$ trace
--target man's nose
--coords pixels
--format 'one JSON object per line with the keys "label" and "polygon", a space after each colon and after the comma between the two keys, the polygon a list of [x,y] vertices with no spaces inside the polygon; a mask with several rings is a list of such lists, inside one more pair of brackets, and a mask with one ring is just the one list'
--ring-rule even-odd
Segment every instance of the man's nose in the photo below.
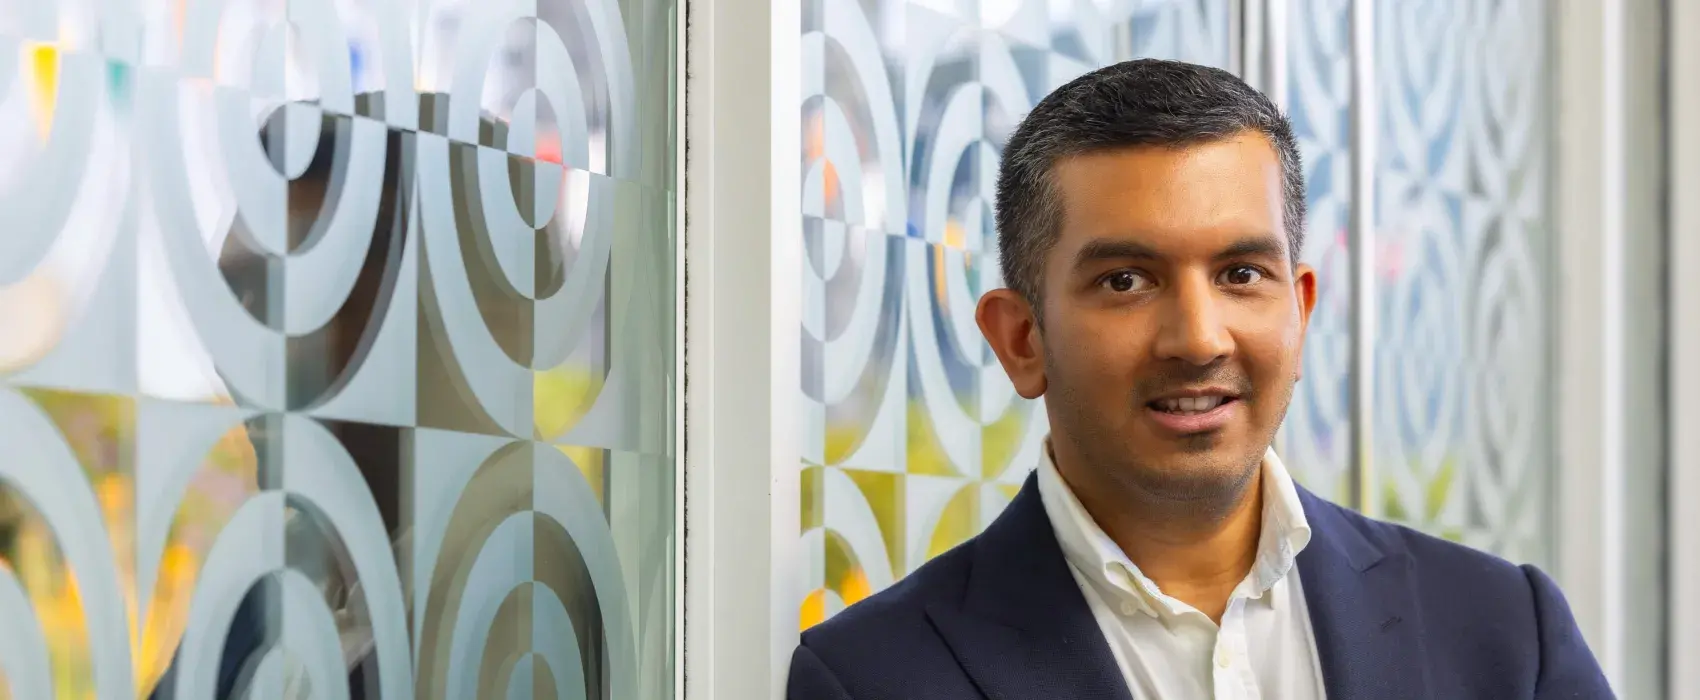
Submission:
{"label": "man's nose", "polygon": [[1209,365],[1226,357],[1233,352],[1233,340],[1223,321],[1222,302],[1213,284],[1207,279],[1191,279],[1172,285],[1154,350],[1160,359],[1175,359],[1199,366]]}

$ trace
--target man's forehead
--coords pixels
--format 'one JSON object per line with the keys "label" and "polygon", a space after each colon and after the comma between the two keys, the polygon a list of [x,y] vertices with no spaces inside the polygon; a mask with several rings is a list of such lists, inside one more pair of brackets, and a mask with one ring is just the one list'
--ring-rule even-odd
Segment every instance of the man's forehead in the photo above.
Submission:
{"label": "man's forehead", "polygon": [[1282,228],[1282,190],[1277,158],[1260,138],[1244,143],[1218,141],[1179,148],[1138,148],[1134,150],[1096,151],[1057,162],[1056,174],[1064,240],[1080,233],[1094,239],[1098,236],[1164,236],[1175,233],[1196,236],[1214,231],[1235,236],[1251,233],[1274,233]]}
{"label": "man's forehead", "polygon": [[1162,182],[1170,178],[1176,169],[1184,168],[1201,172],[1239,171],[1247,175],[1255,170],[1260,178],[1266,169],[1275,167],[1274,175],[1279,176],[1279,155],[1273,143],[1261,132],[1246,130],[1232,135],[1180,144],[1138,144],[1090,149],[1058,158],[1053,164],[1053,171],[1059,179],[1073,179],[1079,182],[1092,182],[1107,171],[1120,170],[1124,180]]}

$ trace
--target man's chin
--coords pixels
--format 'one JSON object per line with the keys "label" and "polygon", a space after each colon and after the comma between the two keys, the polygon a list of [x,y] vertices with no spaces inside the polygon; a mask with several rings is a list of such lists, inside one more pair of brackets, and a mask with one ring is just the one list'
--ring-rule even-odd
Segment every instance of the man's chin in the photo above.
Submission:
{"label": "man's chin", "polygon": [[1139,490],[1159,499],[1180,502],[1200,501],[1205,502],[1218,502],[1236,500],[1241,496],[1261,462],[1261,458],[1249,459],[1242,453],[1229,454],[1224,449],[1199,452],[1178,452],[1128,465],[1127,475]]}

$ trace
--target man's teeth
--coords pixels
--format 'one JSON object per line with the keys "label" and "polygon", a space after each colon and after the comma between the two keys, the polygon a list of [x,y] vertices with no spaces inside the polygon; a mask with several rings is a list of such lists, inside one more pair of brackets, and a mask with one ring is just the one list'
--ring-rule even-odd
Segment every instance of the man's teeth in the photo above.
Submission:
{"label": "man's teeth", "polygon": [[1157,407],[1164,412],[1182,414],[1191,414],[1207,412],[1213,410],[1222,404],[1227,398],[1219,396],[1208,396],[1206,397],[1192,397],[1162,400],[1157,402]]}

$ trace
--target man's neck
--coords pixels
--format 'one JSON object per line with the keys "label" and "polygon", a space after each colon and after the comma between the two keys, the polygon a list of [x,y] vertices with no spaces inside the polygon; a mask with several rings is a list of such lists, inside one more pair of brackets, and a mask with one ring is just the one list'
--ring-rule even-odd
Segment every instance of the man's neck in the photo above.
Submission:
{"label": "man's neck", "polygon": [[1058,472],[1102,531],[1115,542],[1132,562],[1168,596],[1181,600],[1219,622],[1234,589],[1240,584],[1255,563],[1262,522],[1262,469],[1255,469],[1244,487],[1227,502],[1211,507],[1194,502],[1177,503],[1125,485],[1117,480],[1092,478],[1093,470],[1066,467],[1057,461]]}

